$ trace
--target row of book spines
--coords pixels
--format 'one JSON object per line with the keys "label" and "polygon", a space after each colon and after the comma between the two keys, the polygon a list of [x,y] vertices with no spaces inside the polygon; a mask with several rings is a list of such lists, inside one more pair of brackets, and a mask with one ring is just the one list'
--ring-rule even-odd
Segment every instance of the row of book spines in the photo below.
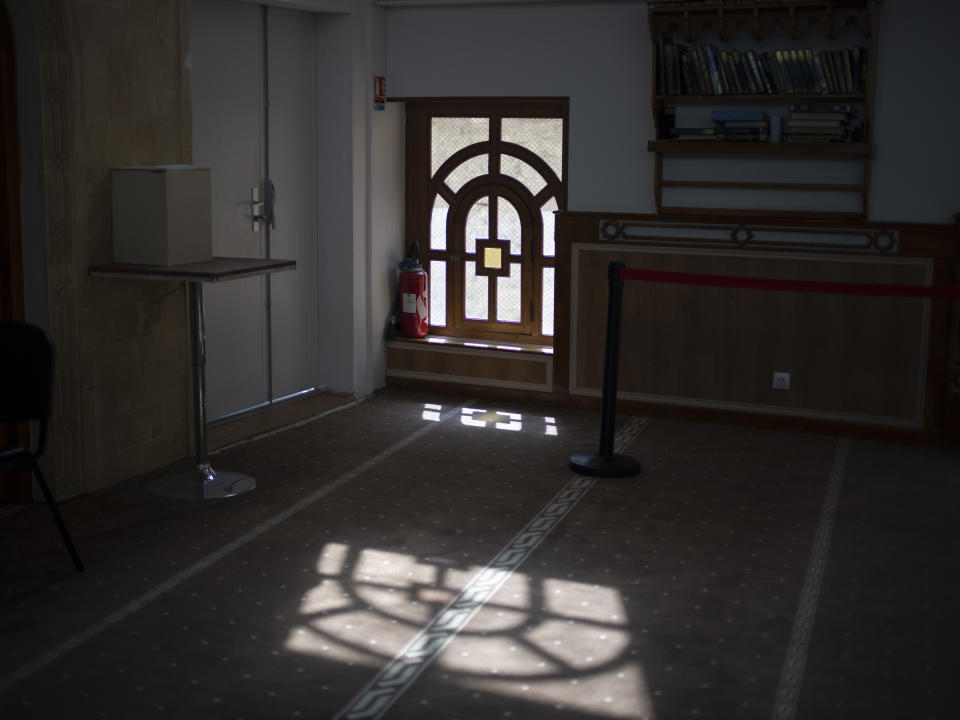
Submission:
{"label": "row of book spines", "polygon": [[784,94],[863,94],[865,86],[866,66],[865,49],[859,46],[838,50],[777,50],[767,52],[720,50],[709,44],[677,45],[661,37],[658,41],[658,90],[661,95]]}
{"label": "row of book spines", "polygon": [[[708,140],[746,142],[755,141],[764,142],[770,140],[779,141],[781,138],[761,129],[751,132],[735,132],[722,128],[676,128],[670,132],[668,139],[675,140]],[[788,129],[782,135],[782,141],[786,142],[799,141],[822,142],[863,142],[862,134],[856,129],[848,131],[830,132],[807,132],[802,129]]]}

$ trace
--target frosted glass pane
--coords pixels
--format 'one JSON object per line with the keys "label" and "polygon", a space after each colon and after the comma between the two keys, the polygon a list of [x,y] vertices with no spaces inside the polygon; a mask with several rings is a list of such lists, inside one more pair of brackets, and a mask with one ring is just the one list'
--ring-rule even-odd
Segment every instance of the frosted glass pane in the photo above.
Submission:
{"label": "frosted glass pane", "polygon": [[501,155],[501,173],[520,181],[534,196],[546,186],[546,181],[541,174],[526,162],[515,157],[507,155]]}
{"label": "frosted glass pane", "polygon": [[430,249],[443,250],[447,249],[446,238],[446,224],[449,205],[443,198],[438,195],[435,200],[431,215],[430,230]]}
{"label": "frosted glass pane", "polygon": [[476,263],[471,261],[465,263],[465,318],[475,320],[487,320],[489,315],[488,308],[488,277],[476,275]]}
{"label": "frosted glass pane", "polygon": [[487,174],[489,166],[488,155],[484,155],[473,157],[460,164],[455,168],[451,172],[445,179],[446,184],[450,187],[453,192],[458,192],[466,183],[475,178]]}
{"label": "frosted glass pane", "polygon": [[483,197],[473,205],[468,213],[466,224],[465,241],[465,253],[472,254],[476,252],[476,239],[488,239],[489,233],[489,198]]}
{"label": "frosted glass pane", "polygon": [[497,277],[497,320],[501,322],[512,322],[517,323],[521,322],[522,300],[521,284],[522,276],[520,263],[510,263],[510,277]]}
{"label": "frosted glass pane", "polygon": [[542,158],[547,163],[560,179],[562,179],[562,164],[563,120],[558,118],[503,118],[501,136],[504,141],[514,143],[530,150]]}
{"label": "frosted glass pane", "polygon": [[431,123],[431,177],[435,174],[444,161],[460,150],[475,143],[487,141],[489,137],[489,120],[485,118],[452,118],[434,117]]}
{"label": "frosted glass pane", "polygon": [[498,200],[498,239],[511,241],[510,252],[511,255],[520,255],[522,251],[522,231],[519,213],[513,204],[502,196]]}
{"label": "frosted glass pane", "polygon": [[553,336],[554,332],[554,289],[555,269],[551,267],[543,268],[542,281],[542,310],[541,333],[545,336]]}
{"label": "frosted glass pane", "polygon": [[430,289],[429,295],[430,305],[430,325],[442,327],[446,325],[446,261],[431,260],[429,273]]}
{"label": "frosted glass pane", "polygon": [[550,198],[540,209],[543,227],[543,254],[546,258],[555,256],[555,217],[554,212],[558,210],[558,205],[555,198]]}

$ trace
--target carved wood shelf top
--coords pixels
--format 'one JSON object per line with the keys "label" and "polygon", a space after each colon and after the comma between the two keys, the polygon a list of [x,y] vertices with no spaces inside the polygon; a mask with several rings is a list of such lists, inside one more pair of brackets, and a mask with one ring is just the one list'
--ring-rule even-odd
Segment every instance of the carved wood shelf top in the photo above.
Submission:
{"label": "carved wood shelf top", "polygon": [[709,27],[722,40],[727,40],[741,23],[750,29],[756,39],[762,39],[776,24],[782,27],[796,40],[802,31],[813,22],[830,37],[834,37],[837,29],[847,24],[857,24],[868,38],[871,33],[870,7],[872,0],[812,0],[807,2],[763,3],[745,5],[675,2],[649,5],[648,12],[650,31],[654,39],[676,27],[689,42],[693,42],[697,35]]}

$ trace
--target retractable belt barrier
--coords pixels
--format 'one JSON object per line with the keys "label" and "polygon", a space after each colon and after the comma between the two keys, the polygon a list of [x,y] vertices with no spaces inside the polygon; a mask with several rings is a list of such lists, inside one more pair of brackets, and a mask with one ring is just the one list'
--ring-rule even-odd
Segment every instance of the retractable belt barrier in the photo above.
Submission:
{"label": "retractable belt barrier", "polygon": [[660,283],[756,290],[907,298],[960,299],[960,286],[934,286],[794,280],[636,269],[628,268],[622,263],[611,262],[608,268],[609,290],[603,387],[600,448],[598,453],[578,453],[570,457],[570,468],[581,474],[599,477],[624,477],[640,472],[640,463],[632,457],[613,453],[613,444],[618,372],[623,279]]}

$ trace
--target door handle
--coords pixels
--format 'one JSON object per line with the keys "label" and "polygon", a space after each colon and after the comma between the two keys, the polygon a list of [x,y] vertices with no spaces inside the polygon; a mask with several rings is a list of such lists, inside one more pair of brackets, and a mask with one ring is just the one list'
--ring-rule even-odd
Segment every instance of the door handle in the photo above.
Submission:
{"label": "door handle", "polygon": [[271,229],[276,229],[276,206],[277,196],[274,184],[271,179],[266,178],[263,183],[264,186],[263,217],[264,222],[269,222]]}
{"label": "door handle", "polygon": [[276,191],[273,182],[268,178],[264,180],[264,200],[260,200],[260,188],[256,186],[251,188],[251,196],[250,205],[251,209],[252,231],[259,232],[260,228],[260,222],[268,223],[272,229],[276,229]]}

